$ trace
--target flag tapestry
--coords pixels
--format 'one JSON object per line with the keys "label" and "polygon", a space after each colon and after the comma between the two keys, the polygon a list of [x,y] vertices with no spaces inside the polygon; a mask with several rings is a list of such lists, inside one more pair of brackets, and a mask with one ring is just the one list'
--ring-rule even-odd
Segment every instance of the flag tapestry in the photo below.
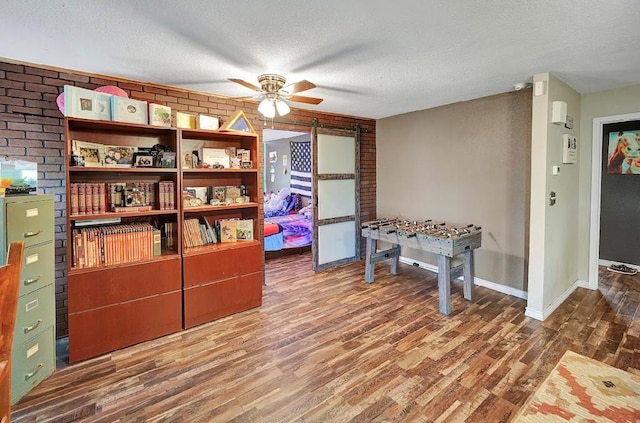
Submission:
{"label": "flag tapestry", "polygon": [[297,193],[304,196],[311,197],[312,193],[311,152],[311,142],[294,142],[290,142],[291,160],[290,188],[292,193]]}

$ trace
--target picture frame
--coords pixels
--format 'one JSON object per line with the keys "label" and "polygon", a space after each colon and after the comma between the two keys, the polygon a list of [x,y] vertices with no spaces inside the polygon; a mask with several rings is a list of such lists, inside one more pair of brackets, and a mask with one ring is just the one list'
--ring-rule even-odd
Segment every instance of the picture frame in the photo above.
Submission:
{"label": "picture frame", "polygon": [[[72,140],[72,149],[73,155],[83,157],[83,167],[102,167],[104,157],[103,150],[103,145],[101,144],[76,140]],[[78,159],[75,163],[81,163]]]}
{"label": "picture frame", "polygon": [[180,112],[176,112],[176,127],[180,128],[189,129],[196,129],[196,115],[188,113]]}
{"label": "picture frame", "polygon": [[171,127],[171,107],[155,103],[148,103],[148,116],[150,125],[167,127]]}
{"label": "picture frame", "polygon": [[137,147],[130,146],[110,145],[104,145],[103,161],[105,167],[132,167],[134,155],[137,151]]}
{"label": "picture frame", "polygon": [[175,168],[176,166],[176,153],[174,152],[166,152],[166,151],[161,153],[161,157],[160,159],[162,168]]}
{"label": "picture frame", "polygon": [[154,167],[154,157],[146,152],[137,152],[133,154],[132,163],[134,167],[141,168],[150,167]]}
{"label": "picture frame", "polygon": [[231,118],[220,127],[220,131],[238,132],[249,133],[254,135],[258,135],[255,130],[247,118],[243,111],[239,110]]}
{"label": "picture frame", "polygon": [[196,123],[197,129],[210,130],[215,130],[219,129],[219,119],[213,116],[201,114],[197,115]]}

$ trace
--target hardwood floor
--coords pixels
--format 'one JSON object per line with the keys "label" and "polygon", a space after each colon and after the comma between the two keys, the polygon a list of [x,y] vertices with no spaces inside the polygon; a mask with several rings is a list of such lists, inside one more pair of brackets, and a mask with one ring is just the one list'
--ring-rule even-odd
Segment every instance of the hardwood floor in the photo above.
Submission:
{"label": "hardwood floor", "polygon": [[452,314],[446,317],[438,313],[437,274],[400,264],[400,276],[390,276],[386,263],[377,264],[375,284],[364,284],[364,261],[316,275],[312,273],[309,253],[269,260],[262,307],[74,365],[59,369],[13,408],[13,422],[380,422],[508,422],[568,349],[640,375],[640,277],[602,272],[599,292],[580,288],[544,323],[524,317],[525,301],[479,287],[471,304],[462,299],[462,282],[453,283]]}

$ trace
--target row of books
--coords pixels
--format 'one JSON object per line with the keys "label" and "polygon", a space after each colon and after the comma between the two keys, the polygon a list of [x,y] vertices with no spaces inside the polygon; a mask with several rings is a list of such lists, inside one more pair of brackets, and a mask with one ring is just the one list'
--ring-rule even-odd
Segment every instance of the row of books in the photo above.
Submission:
{"label": "row of books", "polygon": [[162,181],[158,183],[142,182],[118,183],[70,183],[70,191],[71,215],[84,215],[99,214],[109,212],[133,212],[146,211],[154,209],[165,210],[172,210],[176,208],[175,201],[175,183],[171,181]]}
{"label": "row of books", "polygon": [[73,267],[77,269],[107,266],[146,260],[161,254],[161,234],[159,230],[147,223],[133,223],[133,224],[74,229],[72,239]]}
{"label": "row of books", "polygon": [[218,243],[219,242],[223,243],[240,241],[253,239],[253,219],[234,219],[216,220],[212,226],[206,217],[202,216],[198,218],[185,219],[183,229],[183,241],[184,247],[195,247]]}

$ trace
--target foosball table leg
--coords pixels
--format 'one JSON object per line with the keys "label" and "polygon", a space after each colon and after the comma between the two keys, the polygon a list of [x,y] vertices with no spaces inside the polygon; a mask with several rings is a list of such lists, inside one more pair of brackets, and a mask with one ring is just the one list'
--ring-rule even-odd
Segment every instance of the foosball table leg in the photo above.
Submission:
{"label": "foosball table leg", "polygon": [[473,300],[474,282],[474,263],[473,256],[474,258],[473,250],[469,250],[462,253],[463,259],[463,267],[464,289],[464,298],[467,300]]}
{"label": "foosball table leg", "polygon": [[394,244],[392,248],[392,255],[390,269],[390,273],[393,275],[398,275],[398,268],[400,252],[401,248],[399,244]]}
{"label": "foosball table leg", "polygon": [[375,254],[377,249],[377,240],[373,238],[368,237],[366,240],[366,253],[365,276],[365,283],[374,283],[374,273],[375,263],[372,258],[373,254]]}
{"label": "foosball table leg", "polygon": [[441,254],[437,256],[438,264],[438,279],[439,301],[439,312],[448,316],[451,312],[451,303],[450,299],[451,291],[451,258]]}

